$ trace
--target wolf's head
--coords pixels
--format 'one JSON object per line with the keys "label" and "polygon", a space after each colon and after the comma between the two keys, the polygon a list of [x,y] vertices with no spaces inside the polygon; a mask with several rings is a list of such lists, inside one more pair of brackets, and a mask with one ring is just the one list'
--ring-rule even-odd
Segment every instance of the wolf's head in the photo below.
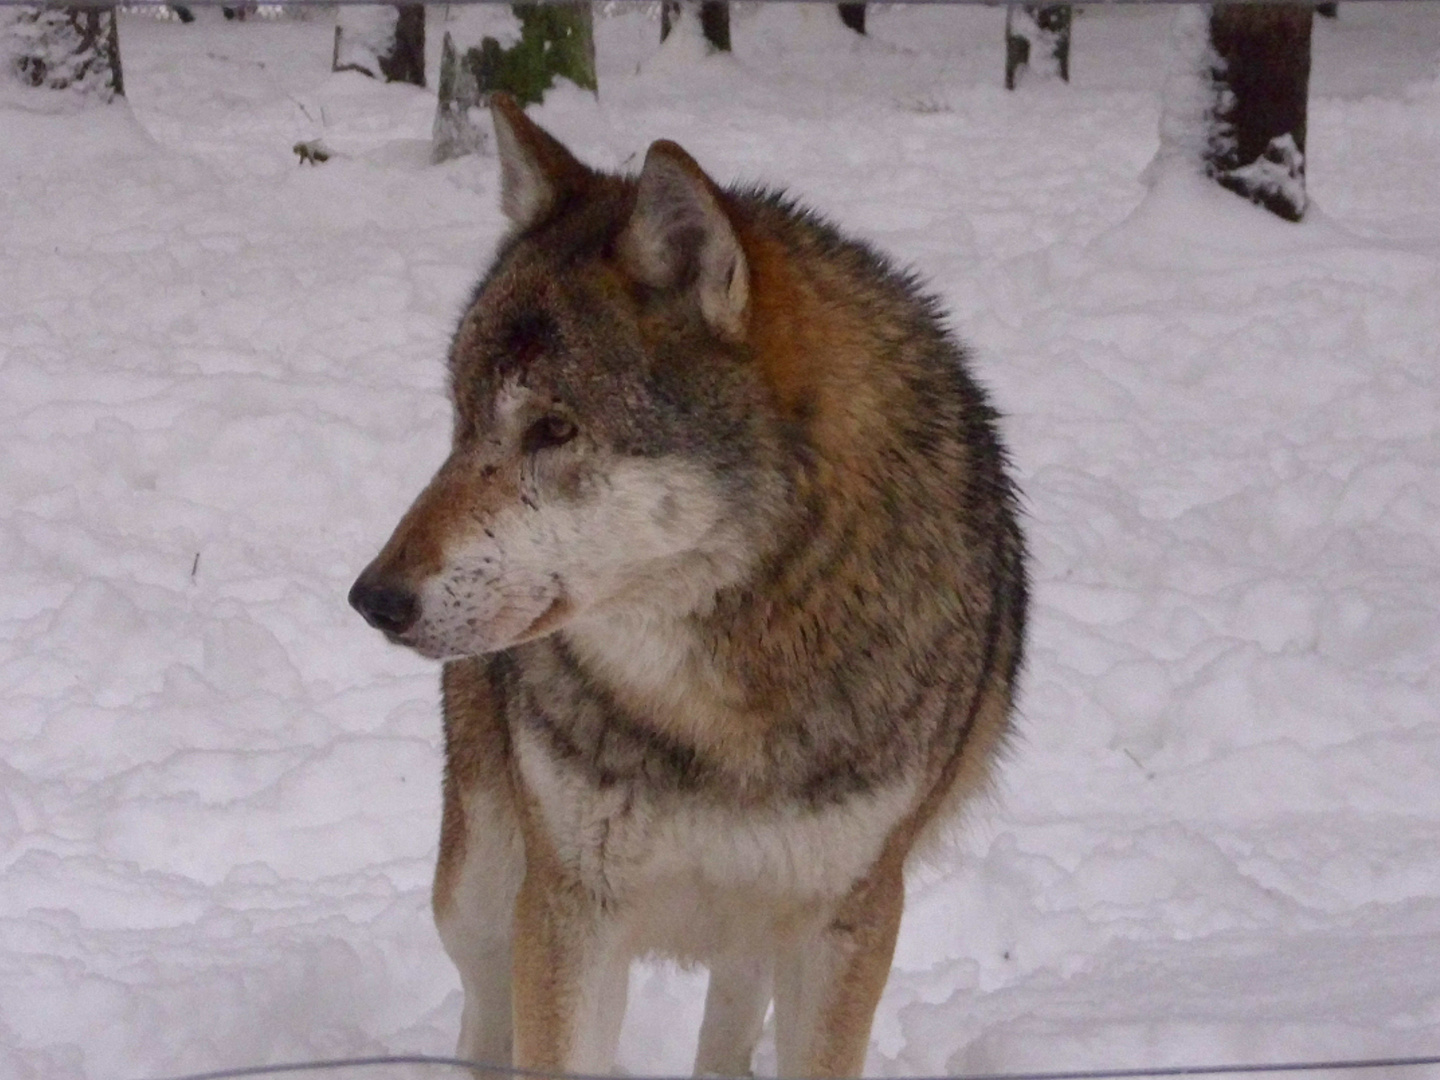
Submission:
{"label": "wolf's head", "polygon": [[772,466],[779,432],[767,420],[763,389],[747,361],[751,274],[725,195],[676,144],[655,142],[637,180],[594,173],[525,116],[512,100],[498,94],[492,106],[501,166],[502,204],[512,228],[458,326],[449,357],[455,421],[451,454],[350,591],[349,601],[375,628],[430,657],[484,654],[539,637],[571,623],[628,607],[657,609],[679,617],[704,608],[720,589],[740,578],[760,554],[768,518],[783,504],[783,483]]}

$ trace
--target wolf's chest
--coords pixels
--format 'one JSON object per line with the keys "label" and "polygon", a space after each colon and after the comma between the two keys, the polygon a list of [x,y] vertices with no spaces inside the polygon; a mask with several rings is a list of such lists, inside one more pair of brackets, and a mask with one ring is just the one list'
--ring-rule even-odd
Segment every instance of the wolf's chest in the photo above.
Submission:
{"label": "wolf's chest", "polygon": [[872,866],[890,832],[913,806],[917,786],[911,778],[820,807],[802,803],[727,801],[710,790],[699,793],[646,784],[642,778],[607,784],[596,783],[593,773],[557,756],[544,737],[521,729],[514,742],[521,779],[539,809],[546,833],[562,865],[598,894],[620,900],[633,893],[671,890],[770,894],[799,903],[841,896]]}

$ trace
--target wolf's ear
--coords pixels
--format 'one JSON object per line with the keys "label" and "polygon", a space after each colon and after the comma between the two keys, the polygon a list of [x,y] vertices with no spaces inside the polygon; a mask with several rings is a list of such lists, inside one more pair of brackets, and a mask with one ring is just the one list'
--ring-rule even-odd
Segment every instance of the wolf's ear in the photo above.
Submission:
{"label": "wolf's ear", "polygon": [[629,270],[642,282],[656,288],[689,288],[695,292],[703,316],[714,332],[736,341],[745,334],[749,309],[749,271],[745,255],[732,224],[722,205],[715,185],[686,152],[673,142],[659,140],[650,147],[640,176],[634,211],[622,234],[618,251]]}
{"label": "wolf's ear", "polygon": [[562,144],[528,118],[512,95],[497,92],[489,99],[501,169],[501,208],[518,232],[540,222],[565,195],[578,189],[589,175],[589,170],[574,158]]}

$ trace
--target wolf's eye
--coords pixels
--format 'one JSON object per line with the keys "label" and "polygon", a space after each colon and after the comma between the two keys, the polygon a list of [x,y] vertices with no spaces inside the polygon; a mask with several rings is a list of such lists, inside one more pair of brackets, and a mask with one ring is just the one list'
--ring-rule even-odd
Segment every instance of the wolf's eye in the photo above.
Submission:
{"label": "wolf's eye", "polygon": [[556,414],[547,414],[532,423],[525,433],[522,445],[524,452],[532,454],[540,450],[561,446],[571,441],[579,433],[576,425],[566,417]]}

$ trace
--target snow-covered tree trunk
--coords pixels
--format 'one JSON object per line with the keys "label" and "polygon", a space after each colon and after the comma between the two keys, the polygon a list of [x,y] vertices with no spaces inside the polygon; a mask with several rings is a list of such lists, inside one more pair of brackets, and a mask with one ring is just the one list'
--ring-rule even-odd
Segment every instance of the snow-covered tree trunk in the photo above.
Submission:
{"label": "snow-covered tree trunk", "polygon": [[713,51],[731,52],[730,20],[729,3],[723,0],[662,0],[661,41],[666,40],[674,27],[681,18],[698,18],[704,39]]}
{"label": "snow-covered tree trunk", "polygon": [[1225,186],[1291,221],[1299,221],[1306,207],[1305,164],[1308,89],[1313,13],[1310,6],[1292,3],[1224,4],[1214,6],[1210,19],[1210,39],[1219,64],[1213,70],[1216,106],[1206,162],[1209,173]]}
{"label": "snow-covered tree trunk", "polygon": [[845,2],[837,5],[840,18],[847,27],[862,35],[866,33],[866,4],[862,2]]}
{"label": "snow-covered tree trunk", "polygon": [[69,90],[107,102],[124,94],[115,7],[21,7],[5,14],[0,48],[12,73],[29,86]]}
{"label": "snow-covered tree trunk", "polygon": [[557,78],[565,78],[586,90],[597,91],[592,12],[589,2],[514,3],[511,8],[521,25],[520,40],[506,49],[493,37],[484,37],[479,45],[459,53],[448,31],[443,40],[436,115],[433,131],[432,161],[436,163],[479,150],[486,140],[484,122],[477,114],[491,92],[503,90],[512,94],[522,105],[540,102]]}
{"label": "snow-covered tree trunk", "polygon": [[1068,82],[1072,10],[1070,4],[1009,4],[1006,15],[1005,86],[1012,91],[1026,71],[1044,72]]}
{"label": "snow-covered tree trunk", "polygon": [[424,87],[425,83],[424,47],[425,37],[425,10],[422,4],[394,5],[343,5],[338,9],[332,60],[332,71],[356,70],[374,78],[383,78],[388,82],[404,82]]}
{"label": "snow-covered tree trunk", "polygon": [[1312,9],[1303,3],[1221,3],[1210,8],[1182,9],[1175,24],[1177,67],[1168,84],[1161,126],[1161,147],[1151,172],[1177,161],[1182,168],[1195,168],[1224,187],[1290,221],[1300,221],[1306,209],[1305,158]]}
{"label": "snow-covered tree trunk", "polygon": [[436,164],[471,153],[478,153],[485,144],[486,136],[480,120],[475,114],[482,105],[478,81],[472,64],[458,55],[450,32],[446,31],[443,38],[438,83],[438,104],[432,131],[431,162]]}

